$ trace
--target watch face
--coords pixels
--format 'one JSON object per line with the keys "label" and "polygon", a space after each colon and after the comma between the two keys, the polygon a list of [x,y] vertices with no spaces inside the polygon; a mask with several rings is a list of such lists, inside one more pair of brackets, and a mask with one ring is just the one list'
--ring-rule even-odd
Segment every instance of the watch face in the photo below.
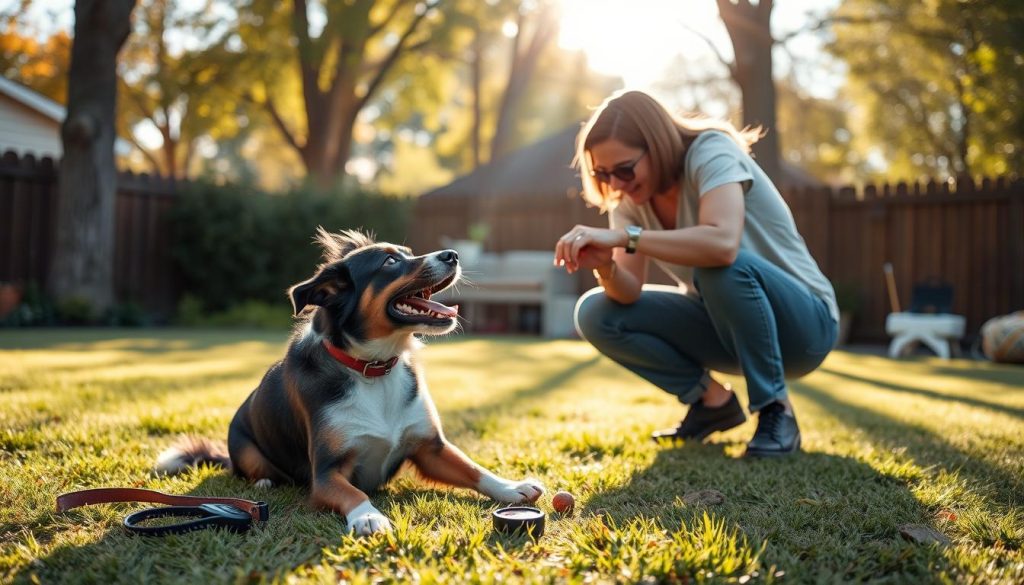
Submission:
{"label": "watch face", "polygon": [[631,225],[624,228],[628,236],[628,241],[625,249],[627,253],[631,254],[635,252],[642,229],[640,226]]}

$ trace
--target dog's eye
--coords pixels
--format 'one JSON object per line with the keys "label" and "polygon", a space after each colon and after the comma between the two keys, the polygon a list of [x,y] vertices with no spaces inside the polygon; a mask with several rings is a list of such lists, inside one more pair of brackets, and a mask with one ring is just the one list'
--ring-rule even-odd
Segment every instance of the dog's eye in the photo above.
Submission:
{"label": "dog's eye", "polygon": [[396,264],[399,261],[393,256],[388,256],[385,260],[383,265],[388,266]]}

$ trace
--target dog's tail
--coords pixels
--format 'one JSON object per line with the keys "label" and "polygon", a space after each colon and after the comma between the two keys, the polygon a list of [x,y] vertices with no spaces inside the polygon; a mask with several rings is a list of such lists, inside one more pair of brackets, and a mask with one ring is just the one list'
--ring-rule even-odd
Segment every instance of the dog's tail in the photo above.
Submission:
{"label": "dog's tail", "polygon": [[213,441],[208,439],[195,437],[183,437],[159,455],[154,466],[154,471],[160,475],[176,475],[191,467],[206,463],[222,467],[231,470],[231,462],[226,445],[221,441]]}

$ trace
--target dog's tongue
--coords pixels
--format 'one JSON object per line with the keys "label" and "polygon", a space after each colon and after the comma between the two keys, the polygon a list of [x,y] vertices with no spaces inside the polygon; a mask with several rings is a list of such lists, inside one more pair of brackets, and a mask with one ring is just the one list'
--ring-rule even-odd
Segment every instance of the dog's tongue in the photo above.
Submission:
{"label": "dog's tongue", "polygon": [[416,296],[411,296],[403,299],[403,302],[417,308],[424,310],[431,311],[438,314],[449,317],[454,317],[458,315],[458,306],[451,307],[443,304]]}

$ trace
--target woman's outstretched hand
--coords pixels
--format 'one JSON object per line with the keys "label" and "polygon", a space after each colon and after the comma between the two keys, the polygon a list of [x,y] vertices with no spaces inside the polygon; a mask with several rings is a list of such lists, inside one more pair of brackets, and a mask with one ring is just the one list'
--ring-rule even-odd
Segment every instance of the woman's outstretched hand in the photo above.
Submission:
{"label": "woman's outstretched hand", "polygon": [[578,270],[590,270],[612,263],[612,253],[614,248],[624,246],[628,239],[624,230],[616,230],[577,225],[561,237],[556,244],[554,258],[554,266],[564,266],[570,274]]}

